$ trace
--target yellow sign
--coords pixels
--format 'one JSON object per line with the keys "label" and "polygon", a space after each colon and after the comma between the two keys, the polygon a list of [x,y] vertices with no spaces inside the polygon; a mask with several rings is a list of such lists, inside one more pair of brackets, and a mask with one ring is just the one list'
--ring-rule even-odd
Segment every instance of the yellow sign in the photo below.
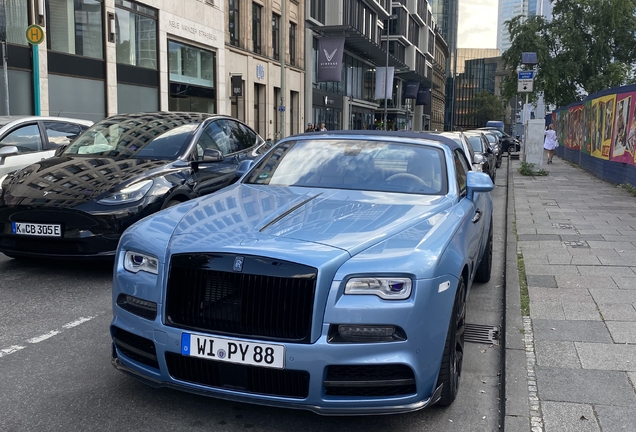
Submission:
{"label": "yellow sign", "polygon": [[30,44],[37,45],[41,43],[44,39],[44,30],[41,26],[33,24],[29,26],[26,31],[26,38]]}

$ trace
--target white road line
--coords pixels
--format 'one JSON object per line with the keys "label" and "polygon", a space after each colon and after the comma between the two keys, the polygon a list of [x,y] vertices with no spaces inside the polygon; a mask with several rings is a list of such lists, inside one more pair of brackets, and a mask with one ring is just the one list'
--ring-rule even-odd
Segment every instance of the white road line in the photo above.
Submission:
{"label": "white road line", "polygon": [[0,349],[0,358],[7,355],[11,354],[25,348],[24,346],[19,346],[15,345],[8,348],[2,349]]}
{"label": "white road line", "polygon": [[[61,333],[61,330],[54,330],[50,332],[27,340],[27,342],[31,344],[35,344],[41,342],[57,335]],[[95,318],[95,316],[90,316],[88,317],[81,317],[76,320],[63,325],[63,328],[67,329],[71,329]],[[25,348],[25,346],[14,345],[7,348],[0,349],[0,358],[16,352]]]}
{"label": "white road line", "polygon": [[38,343],[48,339],[60,333],[60,331],[55,330],[46,334],[35,337],[28,340],[26,341],[32,344]]}
{"label": "white road line", "polygon": [[77,326],[85,322],[89,321],[95,317],[91,316],[88,316],[90,317],[82,317],[72,322],[63,325],[64,328],[69,329]]}

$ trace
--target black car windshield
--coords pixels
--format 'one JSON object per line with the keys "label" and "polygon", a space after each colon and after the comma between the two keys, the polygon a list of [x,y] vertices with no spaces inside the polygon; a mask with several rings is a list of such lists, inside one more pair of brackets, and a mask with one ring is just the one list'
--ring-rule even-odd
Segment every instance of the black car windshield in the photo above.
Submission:
{"label": "black car windshield", "polygon": [[158,123],[144,127],[139,124],[104,122],[93,126],[76,140],[64,151],[63,155],[122,158],[157,159],[173,159],[177,157],[191,133],[198,127],[197,123],[183,124],[172,128],[165,124]]}
{"label": "black car windshield", "polygon": [[369,140],[332,138],[289,141],[280,144],[263,158],[245,179],[246,184],[311,187],[423,194],[447,194],[448,186],[444,155],[441,149],[428,145],[405,144],[394,142]]}

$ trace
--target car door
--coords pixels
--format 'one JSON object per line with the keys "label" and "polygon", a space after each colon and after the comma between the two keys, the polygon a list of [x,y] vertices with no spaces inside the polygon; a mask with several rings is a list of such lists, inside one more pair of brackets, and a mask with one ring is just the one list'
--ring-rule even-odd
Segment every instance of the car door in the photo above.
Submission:
{"label": "car door", "polygon": [[[254,145],[249,141],[253,138],[247,135],[248,129],[239,122],[234,120],[222,118],[213,120],[204,128],[195,146],[194,151],[195,166],[194,179],[195,184],[194,189],[195,194],[199,196],[211,193],[231,184],[237,180],[235,172],[239,162],[246,157],[248,150]],[[223,161],[209,162],[204,160],[205,150],[218,150],[223,157]]]}
{"label": "car door", "polygon": [[17,153],[4,156],[0,156],[0,178],[8,173],[53,156],[54,150],[49,150],[44,147],[40,129],[37,122],[19,125],[8,131],[0,139],[0,148],[7,148],[13,146],[17,148]]}
{"label": "car door", "polygon": [[468,253],[471,277],[471,281],[477,268],[477,260],[481,246],[483,225],[489,210],[483,207],[482,193],[476,193],[471,201],[467,196],[467,174],[470,169],[464,155],[456,149],[453,153],[457,186],[459,191],[459,206],[465,215],[462,221],[462,226],[458,232],[465,245]]}

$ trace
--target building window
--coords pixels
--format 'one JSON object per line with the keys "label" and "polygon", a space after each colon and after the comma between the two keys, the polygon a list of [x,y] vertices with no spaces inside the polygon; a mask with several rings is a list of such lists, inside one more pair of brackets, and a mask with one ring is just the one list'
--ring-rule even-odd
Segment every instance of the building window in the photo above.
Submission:
{"label": "building window", "polygon": [[253,3],[252,14],[252,31],[253,51],[258,54],[261,54],[261,45],[262,23],[261,19],[262,13],[262,6],[256,3]]}
{"label": "building window", "polygon": [[103,59],[103,14],[101,1],[93,0],[51,0],[47,2],[47,46],[50,50],[65,53],[94,58]]}
{"label": "building window", "polygon": [[326,22],[325,21],[325,0],[310,0],[310,17],[322,23]]}
{"label": "building window", "polygon": [[5,6],[6,26],[6,42],[21,45],[28,45],[25,36],[25,31],[28,26],[28,2],[17,0],[7,1]]}
{"label": "building window", "polygon": [[168,60],[170,88],[169,110],[174,111],[190,111],[216,113],[216,88],[215,84],[216,56],[214,52],[169,40],[168,45],[169,53]]}
{"label": "building window", "polygon": [[296,64],[296,36],[297,24],[290,22],[289,27],[289,39],[290,65],[295,66]]}
{"label": "building window", "polygon": [[280,15],[272,14],[272,34],[273,56],[274,59],[279,60],[280,56],[279,50],[280,40]]}
{"label": "building window", "polygon": [[239,29],[239,0],[228,0],[228,11],[229,21],[228,25],[230,34],[230,44],[234,46],[239,46]]}
{"label": "building window", "polygon": [[125,64],[153,69],[157,70],[157,10],[130,1],[122,0],[116,0],[115,16],[116,20],[116,55],[117,63]]}

